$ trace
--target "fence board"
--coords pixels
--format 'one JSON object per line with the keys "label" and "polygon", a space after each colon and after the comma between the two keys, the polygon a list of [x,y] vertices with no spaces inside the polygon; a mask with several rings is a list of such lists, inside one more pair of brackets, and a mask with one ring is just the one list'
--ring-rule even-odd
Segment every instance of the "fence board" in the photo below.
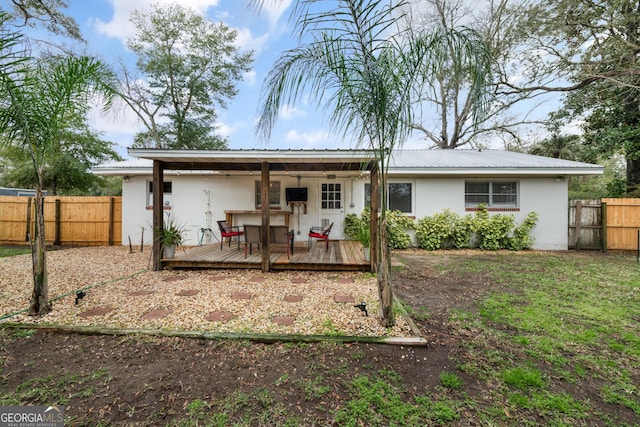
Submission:
{"label": "fence board", "polygon": [[[83,196],[47,196],[45,200],[44,208],[45,228],[45,234],[48,245],[54,243],[55,238],[58,237],[56,244],[69,245],[102,246],[111,244],[116,245],[121,244],[122,216],[122,197],[99,196],[95,197]],[[28,226],[32,235],[35,224],[35,205],[31,202],[31,212],[28,211],[30,197],[8,196],[0,196],[0,244],[25,244]],[[56,203],[59,203],[59,216],[56,215]],[[56,230],[60,230],[57,236]]]}
{"label": "fence board", "polygon": [[569,204],[569,248],[582,249],[602,249],[602,210],[600,200],[591,199],[593,200],[571,200]]}
{"label": "fence board", "polygon": [[634,198],[619,198],[621,199],[606,198],[601,201],[606,204],[607,217],[606,220],[606,227],[607,249],[616,250],[638,250],[638,231],[640,228],[640,199]]}

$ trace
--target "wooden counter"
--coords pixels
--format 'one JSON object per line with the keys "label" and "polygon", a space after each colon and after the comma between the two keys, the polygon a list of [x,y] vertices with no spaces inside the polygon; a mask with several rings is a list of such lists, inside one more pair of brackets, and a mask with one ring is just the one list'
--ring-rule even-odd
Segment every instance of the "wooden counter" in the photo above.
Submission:
{"label": "wooden counter", "polygon": [[[229,225],[233,226],[234,224],[233,219],[234,215],[261,215],[263,211],[259,210],[225,210],[226,220]],[[270,210],[269,213],[271,216],[276,215],[284,215],[284,225],[289,226],[289,218],[292,213],[288,210]]]}

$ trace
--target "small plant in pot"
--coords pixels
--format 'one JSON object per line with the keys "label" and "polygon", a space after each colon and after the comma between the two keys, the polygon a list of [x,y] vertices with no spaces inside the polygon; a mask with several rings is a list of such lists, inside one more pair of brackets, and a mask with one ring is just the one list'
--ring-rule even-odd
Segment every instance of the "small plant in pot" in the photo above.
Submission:
{"label": "small plant in pot", "polygon": [[176,248],[183,246],[185,227],[178,224],[169,214],[163,224],[163,226],[160,232],[160,243],[163,249],[163,254],[164,258],[173,258]]}

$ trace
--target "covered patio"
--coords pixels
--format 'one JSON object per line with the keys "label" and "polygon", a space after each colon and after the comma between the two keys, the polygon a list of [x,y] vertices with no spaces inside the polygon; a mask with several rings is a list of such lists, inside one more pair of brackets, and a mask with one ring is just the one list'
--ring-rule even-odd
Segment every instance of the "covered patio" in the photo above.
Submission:
{"label": "covered patio", "polygon": [[[248,268],[259,269],[263,272],[274,270],[373,271],[377,252],[378,169],[374,151],[365,150],[327,150],[322,152],[305,150],[224,150],[218,151],[198,150],[129,149],[129,155],[153,161],[153,188],[164,188],[164,171],[209,171],[213,173],[223,173],[233,177],[235,173],[254,173],[261,178],[261,208],[258,212],[261,218],[261,229],[260,250],[244,258],[244,243],[241,236],[239,251],[235,242],[231,246],[214,244],[198,246],[179,251],[175,259],[163,259],[157,230],[161,230],[163,223],[163,192],[153,192],[153,220],[154,238],[152,258],[154,271],[161,270],[165,267],[198,268]],[[327,251],[324,242],[315,242],[308,251],[306,234],[296,244],[292,255],[287,257],[286,251],[280,250],[269,241],[270,220],[274,212],[269,209],[269,191],[272,172],[292,174],[313,173],[326,176],[345,171],[368,173],[371,190],[371,261],[365,261],[360,243],[347,240],[331,240]]]}

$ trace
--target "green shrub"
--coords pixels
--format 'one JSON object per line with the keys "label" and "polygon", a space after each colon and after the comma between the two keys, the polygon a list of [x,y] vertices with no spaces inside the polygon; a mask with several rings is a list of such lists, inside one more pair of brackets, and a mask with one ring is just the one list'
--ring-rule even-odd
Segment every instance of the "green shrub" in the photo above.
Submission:
{"label": "green shrub", "polygon": [[[406,249],[411,243],[411,239],[406,230],[415,228],[413,219],[398,211],[387,211],[387,234],[388,244],[391,249]],[[362,227],[369,227],[371,215],[369,209],[364,209],[360,217],[352,213],[345,215],[344,230],[345,235],[353,239],[361,241],[363,231]]]}
{"label": "green shrub", "polygon": [[463,218],[447,209],[442,212],[420,219],[416,226],[416,237],[419,247],[428,250],[476,247],[487,250],[509,249],[514,250],[519,250],[530,248],[535,240],[530,234],[538,219],[537,213],[531,211],[520,225],[516,225],[514,215],[497,214],[490,216],[485,206],[481,206],[474,215],[468,215]]}
{"label": "green shrub", "polygon": [[406,230],[415,228],[415,224],[412,218],[399,211],[387,211],[386,218],[387,216],[387,234],[388,244],[391,249],[405,249],[409,247],[411,243],[411,238],[406,231]]}

